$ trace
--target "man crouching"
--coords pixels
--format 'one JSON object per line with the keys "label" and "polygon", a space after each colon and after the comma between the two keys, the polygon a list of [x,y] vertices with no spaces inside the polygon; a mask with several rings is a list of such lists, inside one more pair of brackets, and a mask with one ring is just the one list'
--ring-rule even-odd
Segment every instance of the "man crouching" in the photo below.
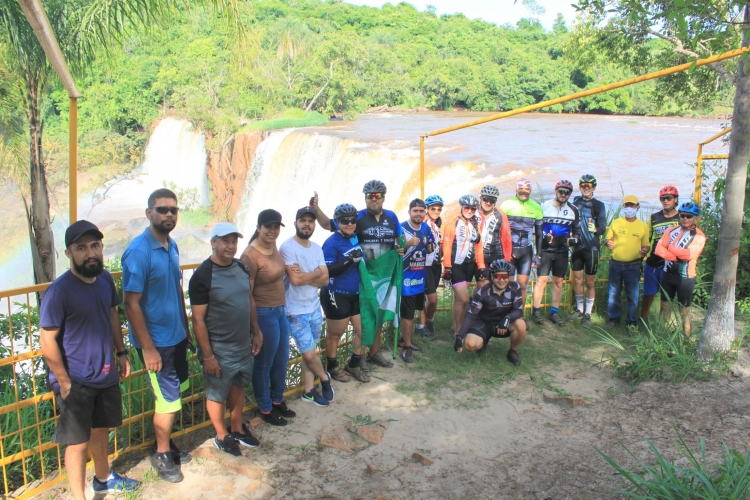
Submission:
{"label": "man crouching", "polygon": [[507,354],[507,360],[517,366],[521,363],[517,351],[526,336],[526,327],[523,317],[523,298],[520,285],[516,282],[509,281],[510,276],[514,275],[515,270],[512,264],[504,260],[496,260],[490,264],[490,282],[477,289],[473,297],[468,311],[456,336],[454,348],[458,352],[462,352],[464,347],[469,351],[484,352],[491,337],[506,338],[510,337],[510,348]]}

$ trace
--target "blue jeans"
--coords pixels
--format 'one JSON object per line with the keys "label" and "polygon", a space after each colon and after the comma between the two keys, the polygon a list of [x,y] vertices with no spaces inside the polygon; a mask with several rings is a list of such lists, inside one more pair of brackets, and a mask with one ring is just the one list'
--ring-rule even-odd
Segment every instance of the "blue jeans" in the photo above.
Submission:
{"label": "blue jeans", "polygon": [[284,306],[268,308],[257,308],[258,323],[263,336],[263,343],[260,351],[254,358],[254,363],[252,375],[252,382],[255,398],[262,413],[269,413],[272,409],[272,402],[281,403],[283,399],[290,348],[289,341],[290,327],[284,311]]}
{"label": "blue jeans", "polygon": [[610,260],[609,265],[608,288],[608,303],[607,308],[609,319],[616,323],[620,323],[621,313],[621,293],[624,284],[627,301],[627,310],[626,325],[636,325],[638,320],[636,315],[639,296],[640,264],[636,264],[624,265],[614,260]]}

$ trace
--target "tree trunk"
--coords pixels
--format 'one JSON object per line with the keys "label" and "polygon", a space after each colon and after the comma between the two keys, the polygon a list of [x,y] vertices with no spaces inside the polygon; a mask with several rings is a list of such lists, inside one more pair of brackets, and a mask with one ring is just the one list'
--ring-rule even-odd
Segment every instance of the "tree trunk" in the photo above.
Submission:
{"label": "tree trunk", "polygon": [[[727,352],[735,336],[734,323],[735,291],[741,228],[744,211],[744,203],[750,147],[750,59],[742,55],[739,64],[736,85],[729,155],[716,261],[711,297],[698,347],[698,357],[705,361],[712,359],[714,352]],[[745,4],[743,46],[750,45],[750,29],[748,25],[750,18],[750,4]]]}

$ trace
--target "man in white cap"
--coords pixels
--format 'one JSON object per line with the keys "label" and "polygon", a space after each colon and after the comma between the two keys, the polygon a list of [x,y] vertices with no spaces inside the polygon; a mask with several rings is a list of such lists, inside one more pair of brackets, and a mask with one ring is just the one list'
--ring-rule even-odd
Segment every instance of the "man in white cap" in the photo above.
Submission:
{"label": "man in white cap", "polygon": [[[262,333],[251,332],[250,309],[251,293],[250,272],[242,261],[235,258],[238,247],[238,239],[243,237],[232,223],[224,222],[216,225],[211,232],[212,255],[198,267],[189,282],[189,292],[192,309],[194,331],[199,350],[198,355],[204,369],[208,413],[217,433],[213,444],[221,450],[235,456],[240,456],[239,445],[255,448],[259,443],[242,420],[245,388],[251,384],[253,365],[253,356],[259,352],[262,344]],[[226,428],[224,419],[226,403],[230,407],[231,429]]]}

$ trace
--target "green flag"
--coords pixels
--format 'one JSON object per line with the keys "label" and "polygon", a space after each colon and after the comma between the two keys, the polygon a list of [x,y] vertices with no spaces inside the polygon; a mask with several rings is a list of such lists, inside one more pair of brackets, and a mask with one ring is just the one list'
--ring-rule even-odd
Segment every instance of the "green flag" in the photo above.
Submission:
{"label": "green flag", "polygon": [[393,320],[396,327],[398,322],[401,294],[401,285],[403,278],[403,263],[402,258],[394,248],[374,260],[363,260],[359,262],[360,284],[360,309],[362,325],[362,341],[364,345],[371,346],[374,341],[377,330],[385,321]]}

